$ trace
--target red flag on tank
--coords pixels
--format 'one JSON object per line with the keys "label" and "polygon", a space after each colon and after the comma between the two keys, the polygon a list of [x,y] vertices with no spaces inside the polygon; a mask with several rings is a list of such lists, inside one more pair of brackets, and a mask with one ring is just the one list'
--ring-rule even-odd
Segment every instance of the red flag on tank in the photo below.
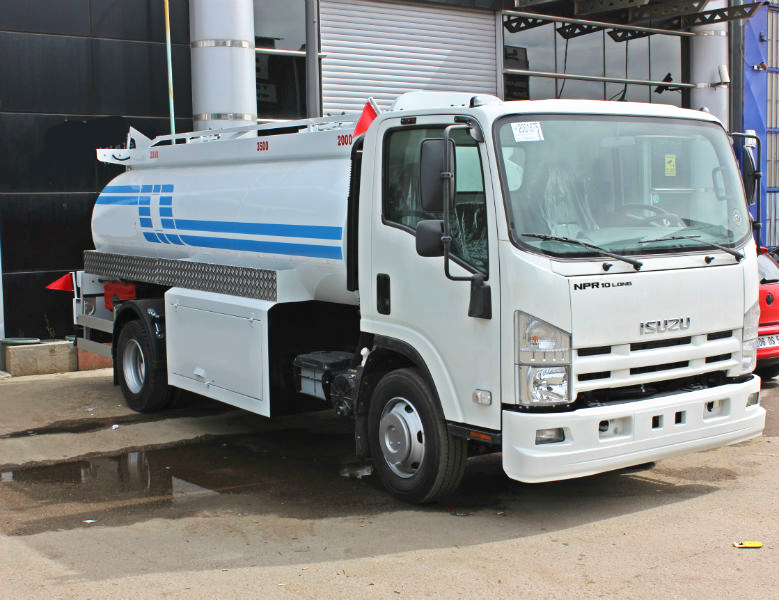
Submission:
{"label": "red flag on tank", "polygon": [[365,132],[373,121],[381,112],[379,108],[372,97],[370,97],[363,108],[361,115],[357,123],[353,133],[353,137],[356,137]]}
{"label": "red flag on tank", "polygon": [[45,287],[48,289],[66,291],[74,291],[72,275],[71,273],[68,273],[54,281]]}

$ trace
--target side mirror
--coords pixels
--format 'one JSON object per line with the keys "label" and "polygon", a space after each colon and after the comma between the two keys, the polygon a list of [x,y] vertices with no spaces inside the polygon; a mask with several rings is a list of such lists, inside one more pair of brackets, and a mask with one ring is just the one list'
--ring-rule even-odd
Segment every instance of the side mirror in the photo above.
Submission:
{"label": "side mirror", "polygon": [[[445,163],[445,156],[446,140],[439,138],[430,138],[422,141],[420,152],[420,202],[423,210],[429,212],[442,212],[444,205],[443,182],[442,173],[446,172]],[[455,169],[455,160],[454,143],[449,139],[449,163],[452,174]],[[454,195],[454,179],[452,175],[452,184],[450,188],[450,196]]]}
{"label": "side mirror", "polygon": [[425,257],[439,257],[444,255],[444,248],[442,238],[444,231],[443,220],[422,220],[417,223],[416,232],[416,250],[419,255]]}
{"label": "side mirror", "polygon": [[757,169],[754,160],[751,150],[748,147],[744,147],[742,154],[742,178],[744,186],[746,198],[749,205],[755,205],[755,195],[757,179],[756,174]]}

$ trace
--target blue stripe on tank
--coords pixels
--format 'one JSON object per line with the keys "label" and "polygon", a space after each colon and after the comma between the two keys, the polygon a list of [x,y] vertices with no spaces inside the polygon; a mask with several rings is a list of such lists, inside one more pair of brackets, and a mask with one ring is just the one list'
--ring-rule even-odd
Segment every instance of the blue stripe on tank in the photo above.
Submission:
{"label": "blue stripe on tank", "polygon": [[191,246],[262,253],[337,259],[342,259],[341,246],[330,246],[274,242],[238,239],[217,238],[198,236],[181,235],[181,240],[186,244]]}
{"label": "blue stripe on tank", "polygon": [[103,205],[137,205],[138,201],[138,196],[121,196],[107,195],[101,194],[98,198],[96,203]]}
{"label": "blue stripe on tank", "polygon": [[239,234],[260,235],[337,240],[342,239],[342,228],[331,226],[298,225],[280,224],[193,220],[177,219],[176,223],[178,230]]}
{"label": "blue stripe on tank", "polygon": [[115,194],[136,194],[140,192],[140,186],[134,185],[111,185],[104,187],[102,193]]}

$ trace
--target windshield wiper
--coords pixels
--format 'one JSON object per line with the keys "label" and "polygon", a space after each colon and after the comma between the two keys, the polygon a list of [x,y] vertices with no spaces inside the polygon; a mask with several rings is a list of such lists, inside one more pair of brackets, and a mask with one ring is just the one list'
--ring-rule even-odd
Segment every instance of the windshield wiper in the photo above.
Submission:
{"label": "windshield wiper", "polygon": [[[737,260],[739,262],[744,259],[744,254],[739,251],[716,243],[710,242],[700,241],[701,247],[712,247],[723,251],[734,256]],[[647,240],[641,240],[637,243],[642,244],[656,242],[680,240],[696,240],[701,236],[697,235],[687,235],[683,236],[674,236],[664,237]]]}
{"label": "windshield wiper", "polygon": [[534,233],[522,233],[522,237],[528,237],[535,238],[546,241],[556,241],[574,244],[594,250],[598,252],[602,255],[610,257],[627,263],[632,265],[637,272],[644,265],[640,261],[616,254],[606,250],[598,246],[581,241],[576,239],[551,235]]}
{"label": "windshield wiper", "polygon": [[779,279],[774,278],[774,279],[763,278],[760,280],[760,284],[768,284],[779,283]]}

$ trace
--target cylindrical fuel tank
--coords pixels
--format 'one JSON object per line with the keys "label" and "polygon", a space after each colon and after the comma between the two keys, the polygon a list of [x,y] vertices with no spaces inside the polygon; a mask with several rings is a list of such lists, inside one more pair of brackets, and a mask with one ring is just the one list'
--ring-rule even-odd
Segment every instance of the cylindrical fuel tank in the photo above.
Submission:
{"label": "cylindrical fuel tank", "polygon": [[325,131],[305,131],[289,134],[231,139],[194,138],[190,143],[137,149],[131,155],[127,171],[110,182],[98,197],[93,214],[92,231],[97,251],[133,256],[160,257],[277,270],[295,269],[300,282],[315,300],[357,304],[356,294],[346,291],[346,227],[350,169],[351,129],[333,129]]}

